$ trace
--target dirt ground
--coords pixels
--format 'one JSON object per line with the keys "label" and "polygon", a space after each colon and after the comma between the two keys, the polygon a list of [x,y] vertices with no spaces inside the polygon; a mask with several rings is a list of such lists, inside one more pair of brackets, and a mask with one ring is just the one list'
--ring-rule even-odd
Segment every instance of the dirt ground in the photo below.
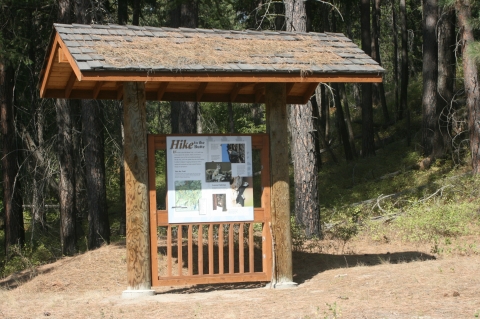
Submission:
{"label": "dirt ground", "polygon": [[[431,246],[399,244],[378,244],[357,240],[344,247],[345,254],[337,254],[333,249],[320,252],[294,252],[294,279],[298,284],[298,288],[286,289],[269,289],[263,284],[212,285],[188,287],[166,287],[158,291],[155,296],[132,300],[121,298],[122,291],[126,288],[125,246],[121,244],[112,245],[77,256],[63,259],[52,264],[13,275],[0,281],[0,318],[189,318],[475,318],[480,316],[480,255],[467,256],[451,255],[439,257],[430,253]],[[326,242],[321,244],[327,247],[335,247]]]}

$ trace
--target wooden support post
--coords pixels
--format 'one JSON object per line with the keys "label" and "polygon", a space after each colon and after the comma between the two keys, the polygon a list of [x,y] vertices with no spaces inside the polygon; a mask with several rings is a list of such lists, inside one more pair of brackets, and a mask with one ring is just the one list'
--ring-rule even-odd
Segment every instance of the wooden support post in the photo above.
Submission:
{"label": "wooden support post", "polygon": [[288,119],[286,103],[286,83],[267,83],[265,89],[265,97],[267,124],[267,131],[270,136],[271,207],[272,221],[272,227],[274,243],[274,263],[275,267],[272,277],[272,286],[276,288],[284,288],[295,287],[298,285],[293,282],[292,261],[292,253],[290,219],[289,182],[289,162],[288,157],[285,152],[285,148],[288,143],[288,133],[287,129]]}
{"label": "wooden support post", "polygon": [[125,82],[123,86],[124,107],[124,123],[125,141],[124,148],[126,207],[127,278],[128,284],[127,290],[123,292],[122,297],[131,298],[148,295],[155,295],[151,287],[151,271],[149,225],[149,219],[148,176],[147,141],[145,94],[145,84],[141,82]]}

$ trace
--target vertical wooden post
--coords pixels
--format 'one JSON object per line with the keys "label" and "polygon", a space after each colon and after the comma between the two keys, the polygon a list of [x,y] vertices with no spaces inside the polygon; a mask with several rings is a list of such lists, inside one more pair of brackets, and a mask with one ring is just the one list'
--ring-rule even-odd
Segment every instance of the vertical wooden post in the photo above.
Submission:
{"label": "vertical wooden post", "polygon": [[288,137],[287,124],[288,120],[286,102],[286,83],[267,83],[265,93],[265,98],[267,122],[267,131],[270,136],[271,205],[272,223],[272,227],[274,243],[274,263],[275,267],[272,277],[272,287],[279,288],[295,287],[297,284],[293,282],[292,263],[292,252],[290,222],[289,178],[289,162],[286,149],[286,145],[288,145]]}
{"label": "vertical wooden post", "polygon": [[126,216],[127,273],[128,289],[121,294],[125,298],[133,298],[138,296],[153,295],[155,291],[151,290],[151,271],[149,225],[148,173],[146,116],[145,97],[145,84],[140,82],[125,82],[124,87],[124,130],[125,134],[124,155],[125,170]]}

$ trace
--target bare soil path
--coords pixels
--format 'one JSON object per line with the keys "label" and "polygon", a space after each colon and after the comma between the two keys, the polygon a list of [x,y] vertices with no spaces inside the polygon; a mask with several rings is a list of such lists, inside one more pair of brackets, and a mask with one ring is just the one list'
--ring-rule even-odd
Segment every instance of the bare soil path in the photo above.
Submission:
{"label": "bare soil path", "polygon": [[377,245],[355,240],[344,249],[349,254],[294,252],[294,280],[300,284],[297,288],[282,290],[265,288],[265,284],[176,287],[166,287],[159,290],[156,296],[133,300],[121,299],[121,293],[126,287],[125,247],[121,244],[109,246],[77,256],[60,260],[52,264],[11,276],[0,281],[0,318],[174,318],[473,318],[480,316],[480,256],[446,256],[439,258],[429,253],[431,247],[385,244]]}

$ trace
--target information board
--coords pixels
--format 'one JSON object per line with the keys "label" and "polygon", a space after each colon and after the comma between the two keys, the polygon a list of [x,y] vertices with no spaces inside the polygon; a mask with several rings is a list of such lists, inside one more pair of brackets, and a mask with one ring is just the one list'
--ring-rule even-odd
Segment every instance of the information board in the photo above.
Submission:
{"label": "information board", "polygon": [[220,222],[243,221],[252,221],[254,217],[252,151],[251,136],[169,136],[166,140],[167,157],[168,223]]}

